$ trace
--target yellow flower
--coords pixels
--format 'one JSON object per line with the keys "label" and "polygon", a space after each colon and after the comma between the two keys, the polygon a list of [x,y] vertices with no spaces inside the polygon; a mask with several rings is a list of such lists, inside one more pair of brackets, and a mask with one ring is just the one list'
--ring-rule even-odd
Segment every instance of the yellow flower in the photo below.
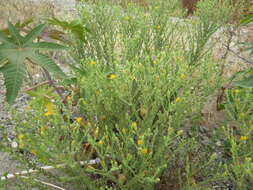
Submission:
{"label": "yellow flower", "polygon": [[185,74],[180,74],[180,79],[183,80],[185,79]]}
{"label": "yellow flower", "polygon": [[245,113],[240,113],[239,116],[240,117],[242,118],[245,117]]}
{"label": "yellow flower", "polygon": [[126,20],[130,20],[130,17],[129,16],[125,16],[124,19]]}
{"label": "yellow flower", "polygon": [[156,28],[157,29],[159,30],[161,27],[160,25],[157,25]]}
{"label": "yellow flower", "polygon": [[54,103],[50,102],[46,104],[46,106],[47,112],[43,115],[47,116],[55,114],[54,113],[53,108],[53,104]]}
{"label": "yellow flower", "polygon": [[22,134],[18,135],[19,142],[20,140],[21,142],[24,138],[24,136],[25,135]]}
{"label": "yellow flower", "polygon": [[97,143],[100,145],[103,145],[104,144],[103,140],[101,140]]}
{"label": "yellow flower", "polygon": [[28,111],[32,110],[32,108],[29,104],[25,109]]}
{"label": "yellow flower", "polygon": [[93,65],[98,64],[94,61],[89,62],[90,65]]}
{"label": "yellow flower", "polygon": [[130,76],[130,80],[135,80],[136,79],[135,76]]}
{"label": "yellow flower", "polygon": [[113,74],[111,74],[106,77],[111,80],[118,78],[117,77],[117,75]]}
{"label": "yellow flower", "polygon": [[142,145],[143,144],[143,140],[138,140],[137,143],[138,145]]}
{"label": "yellow flower", "polygon": [[234,91],[237,95],[240,91],[239,89],[235,89]]}
{"label": "yellow flower", "polygon": [[148,149],[147,148],[143,148],[142,150],[141,148],[141,153],[144,154],[148,154]]}
{"label": "yellow flower", "polygon": [[177,97],[175,101],[176,101],[176,103],[180,102],[180,97]]}
{"label": "yellow flower", "polygon": [[71,101],[72,100],[72,96],[68,95],[70,96],[67,96],[67,101]]}
{"label": "yellow flower", "polygon": [[180,56],[179,59],[181,62],[185,59],[184,58],[183,56]]}
{"label": "yellow flower", "polygon": [[25,136],[23,134],[19,134],[18,137],[19,143],[19,147],[22,148],[26,145],[25,144],[23,140]]}
{"label": "yellow flower", "polygon": [[134,128],[132,129],[137,130],[137,124],[138,123],[134,122],[131,124],[131,128]]}
{"label": "yellow flower", "polygon": [[42,127],[41,127],[40,131],[42,134],[47,131],[48,127],[46,126]]}
{"label": "yellow flower", "polygon": [[24,148],[25,145],[23,141],[22,140],[19,144],[19,148]]}
{"label": "yellow flower", "polygon": [[169,127],[167,131],[168,132],[168,136],[169,135],[173,134],[175,130],[173,129],[175,128]]}
{"label": "yellow flower", "polygon": [[142,105],[141,104],[140,113],[143,117],[147,115],[148,112],[146,108],[145,110],[145,107]]}
{"label": "yellow flower", "polygon": [[247,136],[241,136],[240,139],[241,141],[245,141],[249,139]]}
{"label": "yellow flower", "polygon": [[37,151],[35,150],[31,150],[31,153],[36,156],[37,155]]}
{"label": "yellow flower", "polygon": [[153,64],[157,65],[155,64],[157,64],[159,63],[155,60],[154,59]]}
{"label": "yellow flower", "polygon": [[95,169],[92,165],[88,165],[87,168],[88,169],[92,170]]}
{"label": "yellow flower", "polygon": [[82,122],[83,118],[81,117],[77,117],[76,119],[77,123],[81,124],[80,123]]}

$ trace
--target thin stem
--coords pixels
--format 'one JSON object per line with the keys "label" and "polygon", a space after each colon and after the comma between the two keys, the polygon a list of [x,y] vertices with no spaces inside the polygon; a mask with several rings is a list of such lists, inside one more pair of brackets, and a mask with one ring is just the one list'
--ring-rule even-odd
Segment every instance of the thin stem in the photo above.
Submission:
{"label": "thin stem", "polygon": [[[63,190],[67,190],[63,188],[55,185],[54,184],[43,181],[36,179],[32,179],[35,180],[37,182],[42,183],[44,185],[52,187],[56,189]],[[27,178],[29,177],[24,176],[20,176],[23,178]]]}
{"label": "thin stem", "polygon": [[23,92],[27,92],[35,89],[46,84],[49,84],[49,81],[45,81],[43,82],[38,84],[32,87],[28,88],[24,90],[23,91]]}
{"label": "thin stem", "polygon": [[228,51],[232,53],[236,56],[242,60],[246,63],[251,64],[253,64],[253,62],[239,55],[240,54],[236,52],[228,47],[227,46]]}
{"label": "thin stem", "polygon": [[60,96],[63,103],[67,102],[65,101],[65,97],[60,89],[55,85],[54,81],[51,77],[49,72],[45,69],[43,68],[45,74],[47,78],[50,85],[55,89],[56,93]]}

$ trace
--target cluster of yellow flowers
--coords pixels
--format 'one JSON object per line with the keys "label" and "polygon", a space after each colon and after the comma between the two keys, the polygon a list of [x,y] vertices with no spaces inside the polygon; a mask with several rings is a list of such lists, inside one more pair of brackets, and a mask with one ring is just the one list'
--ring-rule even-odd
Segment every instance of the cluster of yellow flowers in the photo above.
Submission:
{"label": "cluster of yellow flowers", "polygon": [[245,141],[249,139],[249,137],[245,136],[241,136],[240,139],[241,141]]}

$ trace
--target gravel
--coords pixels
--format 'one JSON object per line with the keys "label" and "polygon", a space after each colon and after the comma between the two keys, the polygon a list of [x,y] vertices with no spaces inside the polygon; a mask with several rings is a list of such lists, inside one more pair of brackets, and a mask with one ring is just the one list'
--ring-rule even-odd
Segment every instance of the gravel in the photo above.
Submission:
{"label": "gravel", "polygon": [[[13,140],[15,136],[14,131],[14,126],[11,120],[11,116],[10,112],[6,109],[8,107],[7,106],[5,102],[5,95],[1,92],[5,92],[4,84],[2,76],[0,76],[0,125],[0,143],[3,143],[3,135],[2,131],[6,131],[10,140]],[[20,165],[17,161],[13,160],[9,154],[4,152],[3,151],[2,153],[0,149],[0,176],[7,172],[10,173],[20,171],[19,166]],[[12,107],[16,110],[22,111],[26,105],[27,100],[27,96],[21,94],[16,100],[14,105]]]}

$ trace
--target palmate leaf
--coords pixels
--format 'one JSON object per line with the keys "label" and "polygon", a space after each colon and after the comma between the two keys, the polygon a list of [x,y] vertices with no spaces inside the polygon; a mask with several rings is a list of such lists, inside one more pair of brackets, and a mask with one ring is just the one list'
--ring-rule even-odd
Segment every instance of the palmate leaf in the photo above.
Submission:
{"label": "palmate leaf", "polygon": [[26,65],[24,64],[25,60],[31,61],[35,64],[39,65],[57,77],[66,78],[64,73],[56,63],[46,55],[41,54],[38,50],[62,50],[67,48],[63,46],[58,44],[46,42],[33,42],[43,30],[46,26],[43,24],[36,27],[32,30],[24,37],[20,33],[18,29],[12,24],[8,22],[8,30],[9,36],[7,36],[2,32],[0,32],[0,64],[0,70],[3,74],[5,82],[6,90],[7,90],[6,97],[8,103],[12,104],[17,96],[22,84],[23,80],[26,75]]}

